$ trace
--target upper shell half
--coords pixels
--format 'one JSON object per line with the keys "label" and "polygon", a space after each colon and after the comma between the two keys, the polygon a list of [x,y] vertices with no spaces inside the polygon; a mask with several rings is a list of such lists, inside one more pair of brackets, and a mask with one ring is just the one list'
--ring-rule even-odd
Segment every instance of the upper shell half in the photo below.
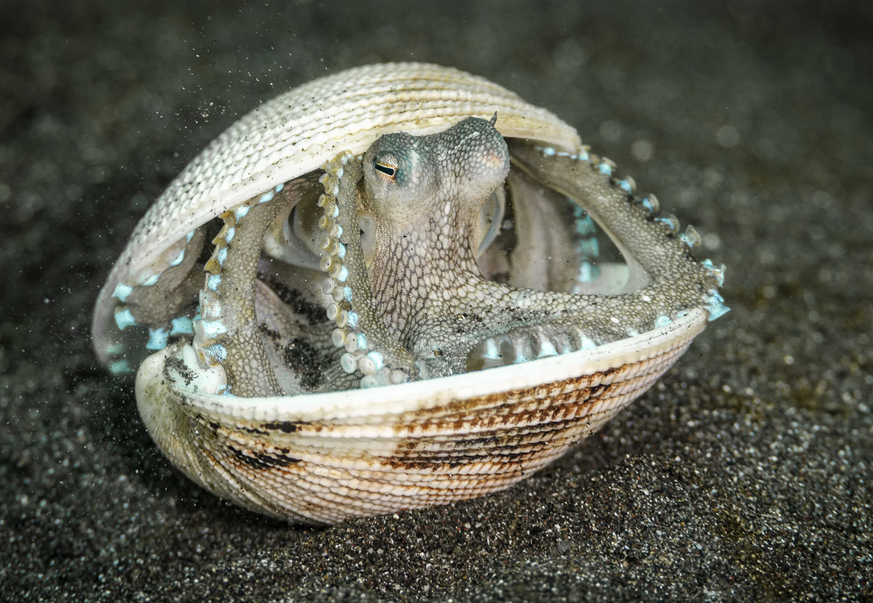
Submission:
{"label": "upper shell half", "polygon": [[[717,292],[724,268],[695,260],[689,251],[698,238],[692,228],[679,235],[674,217],[658,218],[656,197],[636,198],[632,179],[615,176],[613,163],[588,152],[572,127],[500,86],[455,69],[410,63],[361,67],[313,81],[265,103],[231,126],[187,166],[142,218],[102,290],[94,313],[93,336],[97,356],[117,374],[138,369],[136,391],[140,413],[159,448],[190,478],[219,495],[259,512],[295,520],[325,522],[449,502],[505,488],[553,459],[646,390],[680,356],[706,323],[726,311]],[[404,197],[423,210],[399,212],[394,187],[425,179],[430,183]],[[599,261],[594,228],[614,243],[621,262]],[[473,183],[487,171],[497,186]],[[207,236],[215,245],[202,252]]]}
{"label": "upper shell half", "polygon": [[112,315],[119,301],[111,296],[119,282],[134,275],[144,282],[155,274],[149,269],[169,247],[196,228],[253,196],[319,168],[342,151],[360,154],[384,133],[403,131],[421,135],[438,132],[469,116],[487,118],[498,112],[497,128],[505,137],[532,139],[567,150],[579,148],[580,140],[576,130],[545,109],[535,107],[504,88],[485,79],[454,69],[424,64],[398,63],[365,66],[318,79],[278,96],[250,112],[221,134],[182,171],[141,219],[102,290],[95,312],[93,334],[96,353],[103,363],[110,363],[112,346],[117,340],[117,327]]}

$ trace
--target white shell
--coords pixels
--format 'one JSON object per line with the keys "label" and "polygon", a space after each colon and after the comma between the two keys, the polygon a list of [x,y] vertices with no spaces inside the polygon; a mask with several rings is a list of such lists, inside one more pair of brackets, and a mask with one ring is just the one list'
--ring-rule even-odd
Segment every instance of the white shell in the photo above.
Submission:
{"label": "white shell", "polygon": [[[191,479],[219,495],[258,512],[295,520],[324,522],[446,503],[506,488],[558,456],[600,426],[649,387],[679,357],[704,326],[709,312],[696,307],[666,326],[604,346],[518,365],[382,388],[277,398],[246,398],[204,394],[167,370],[166,358],[184,356],[186,346],[177,343],[145,360],[137,374],[136,394],[141,415],[158,446]],[[572,153],[581,148],[577,132],[546,110],[532,106],[498,85],[454,69],[411,63],[361,67],[315,81],[280,96],[249,113],[208,146],[167,189],[140,222],[105,285],[95,310],[94,339],[98,356],[106,363],[118,336],[111,317],[118,302],[112,295],[118,283],[155,262],[164,250],[193,229],[258,194],[319,167],[342,151],[360,154],[381,134],[399,130],[419,134],[438,132],[467,116],[487,118],[498,112],[498,128],[505,137],[528,138]]]}
{"label": "white shell", "polygon": [[[162,452],[188,477],[222,497],[253,510],[283,518],[331,523],[355,516],[365,516],[448,503],[507,488],[566,452],[569,447],[598,429],[652,385],[670,367],[706,325],[707,312],[697,309],[664,328],[597,348],[520,365],[389,387],[304,396],[271,398],[229,398],[186,391],[183,385],[163,382],[164,360],[175,351],[170,348],[147,359],[138,373],[136,394],[142,418]],[[256,469],[259,460],[290,457],[299,461],[270,469]]]}
{"label": "white shell", "polygon": [[116,286],[127,274],[134,274],[154,262],[163,251],[187,233],[246,200],[277,185],[317,169],[344,150],[359,155],[384,133],[403,131],[418,135],[438,132],[468,116],[488,118],[498,112],[498,129],[505,137],[530,139],[573,151],[581,144],[577,131],[546,110],[527,103],[513,93],[485,79],[455,69],[416,63],[396,63],[365,66],[318,79],[277,97],[250,112],[221,134],[182,171],[141,219],[121,257],[117,261],[101,293],[95,313],[93,336],[98,357],[106,364],[113,339],[112,312],[115,306],[111,297]]}

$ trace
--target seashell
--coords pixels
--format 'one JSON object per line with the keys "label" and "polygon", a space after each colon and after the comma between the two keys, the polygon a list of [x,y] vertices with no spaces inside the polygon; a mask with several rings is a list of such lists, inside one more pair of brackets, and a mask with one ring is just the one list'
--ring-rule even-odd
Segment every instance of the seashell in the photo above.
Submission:
{"label": "seashell", "polygon": [[[617,177],[615,163],[590,153],[571,126],[494,83],[454,69],[410,63],[365,66],[313,81],[265,103],[234,124],[188,165],[143,217],[101,291],[94,314],[93,335],[97,355],[116,375],[136,370],[137,408],[156,444],[183,473],[215,494],[255,511],[290,520],[325,523],[472,498],[510,486],[557,457],[648,389],[712,319],[728,311],[718,293],[725,268],[689,255],[699,237],[692,228],[679,236],[674,218],[657,219],[658,199],[636,197],[633,179]],[[613,241],[624,262],[598,255],[597,226]]]}

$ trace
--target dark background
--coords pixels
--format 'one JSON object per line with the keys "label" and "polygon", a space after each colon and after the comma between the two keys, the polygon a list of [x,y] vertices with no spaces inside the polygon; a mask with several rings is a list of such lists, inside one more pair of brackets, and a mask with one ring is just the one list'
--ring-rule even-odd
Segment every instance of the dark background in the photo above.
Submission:
{"label": "dark background", "polygon": [[[0,591],[0,599],[30,601],[299,600],[633,600],[641,598],[697,601],[838,600],[873,601],[873,312],[873,83],[870,2],[509,2],[223,3],[78,1],[30,3],[0,2]],[[713,324],[657,386],[602,431],[542,472],[505,493],[442,508],[347,522],[329,529],[296,528],[233,508],[188,482],[155,450],[137,415],[131,382],[112,380],[95,362],[89,342],[90,313],[99,288],[139,217],[181,168],[218,133],[261,101],[315,77],[362,63],[416,59],[451,65],[485,76],[550,109],[578,128],[584,140],[661,198],[662,207],[704,234],[699,255],[728,265],[724,296],[733,311]]]}

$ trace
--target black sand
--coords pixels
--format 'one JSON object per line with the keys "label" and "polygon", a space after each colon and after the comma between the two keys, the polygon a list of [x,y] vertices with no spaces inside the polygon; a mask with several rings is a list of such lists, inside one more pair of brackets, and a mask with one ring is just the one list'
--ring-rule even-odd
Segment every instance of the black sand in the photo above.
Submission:
{"label": "black sand", "polygon": [[[867,3],[653,2],[451,2],[440,7],[401,2],[265,4],[157,2],[7,2],[0,4],[0,238],[0,599],[28,601],[576,600],[799,601],[873,601],[873,310],[873,35],[873,13]],[[700,255],[728,265],[724,296],[733,311],[713,324],[657,386],[605,429],[549,468],[505,493],[442,508],[350,522],[328,529],[297,528],[235,509],[186,481],[155,449],[137,416],[130,382],[115,381],[96,365],[88,337],[91,307],[101,284],[138,218],[177,172],[212,138],[260,101],[314,77],[363,63],[417,59],[457,66],[497,81],[576,125],[585,141],[661,198],[662,206],[705,235]]]}

